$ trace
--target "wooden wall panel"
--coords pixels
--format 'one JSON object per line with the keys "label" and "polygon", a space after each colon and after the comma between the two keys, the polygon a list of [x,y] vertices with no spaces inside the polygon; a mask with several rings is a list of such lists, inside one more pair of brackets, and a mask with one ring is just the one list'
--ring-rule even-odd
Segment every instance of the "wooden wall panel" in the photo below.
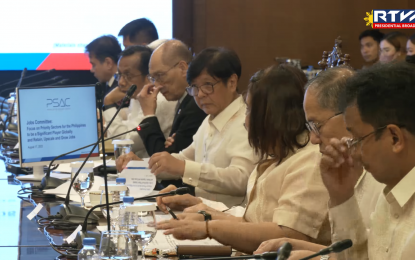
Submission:
{"label": "wooden wall panel", "polygon": [[[371,28],[365,26],[364,18],[366,13],[374,9],[415,9],[415,0],[409,0],[346,0],[340,0],[336,1],[324,0],[307,1],[301,0],[194,0],[190,2],[193,11],[192,20],[192,31],[187,33],[193,36],[190,44],[195,52],[211,46],[222,46],[234,49],[241,58],[243,71],[240,83],[241,90],[245,88],[251,75],[259,69],[273,64],[275,57],[301,58],[303,65],[312,65],[317,66],[317,61],[321,59],[321,55],[324,50],[331,50],[334,44],[334,39],[340,35],[343,39],[343,52],[351,54],[352,60],[351,64],[356,68],[362,67],[363,61],[360,55],[360,45],[358,39],[359,32]],[[414,33],[414,30],[401,30],[409,35]],[[187,0],[173,0],[177,2],[184,2]],[[386,32],[393,30],[382,30]],[[186,10],[190,10],[188,6]]]}

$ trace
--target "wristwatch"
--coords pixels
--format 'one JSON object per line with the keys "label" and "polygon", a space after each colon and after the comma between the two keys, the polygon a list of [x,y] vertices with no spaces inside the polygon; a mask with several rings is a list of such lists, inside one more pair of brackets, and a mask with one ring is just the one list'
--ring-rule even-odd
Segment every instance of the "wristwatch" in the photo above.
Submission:
{"label": "wristwatch", "polygon": [[212,220],[212,218],[211,214],[210,214],[205,211],[201,210],[196,213],[198,213],[204,215],[204,219],[205,221]]}
{"label": "wristwatch", "polygon": [[320,260],[327,260],[331,257],[328,255],[325,255],[321,256]]}

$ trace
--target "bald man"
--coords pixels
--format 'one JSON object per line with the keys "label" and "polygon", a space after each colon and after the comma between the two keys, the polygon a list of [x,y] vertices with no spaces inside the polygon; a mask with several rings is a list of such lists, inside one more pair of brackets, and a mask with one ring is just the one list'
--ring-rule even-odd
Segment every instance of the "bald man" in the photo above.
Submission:
{"label": "bald man", "polygon": [[[178,153],[189,146],[192,143],[194,135],[207,115],[198,107],[193,97],[187,94],[186,89],[188,85],[186,77],[188,66],[192,59],[192,54],[186,45],[180,41],[176,40],[169,40],[157,48],[153,53],[150,59],[149,66],[149,76],[150,84],[144,86],[138,97],[145,118],[140,124],[148,123],[148,126],[142,129],[139,133],[146,148],[147,152],[150,156],[156,153],[166,151],[170,153]],[[178,101],[175,111],[170,137],[166,139],[159,124],[159,120],[155,113],[157,106],[157,96],[160,92],[167,101]],[[120,157],[117,161],[117,169],[122,170],[130,160],[138,158],[132,153]],[[182,186],[182,179],[177,180],[162,181],[158,188],[163,188],[171,184]]]}

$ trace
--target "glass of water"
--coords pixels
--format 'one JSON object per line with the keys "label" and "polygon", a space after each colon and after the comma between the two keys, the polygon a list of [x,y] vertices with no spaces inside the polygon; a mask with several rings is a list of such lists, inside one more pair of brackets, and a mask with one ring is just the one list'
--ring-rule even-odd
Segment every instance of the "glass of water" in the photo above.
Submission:
{"label": "glass of water", "polygon": [[124,231],[106,231],[102,233],[101,238],[101,242],[99,252],[100,259],[131,259],[132,257],[131,252],[129,248],[129,239],[128,232]]}
{"label": "glass of water", "polygon": [[[121,229],[129,232],[130,239],[134,242],[135,246],[135,252],[139,248],[141,248],[142,255],[142,259],[145,259],[145,247],[152,241],[155,236],[157,231],[156,226],[156,217],[155,213],[156,207],[153,203],[140,203],[130,206],[126,206],[126,213],[130,213],[125,215],[124,224],[123,222],[120,226]],[[134,251],[133,255],[136,255]]]}
{"label": "glass of water", "polygon": [[84,166],[79,173],[78,176],[75,177],[76,172],[78,171],[82,164],[82,162],[75,162],[71,163],[72,180],[74,177],[75,179],[72,186],[72,188],[80,195],[81,199],[81,206],[85,208],[85,204],[84,199],[88,191],[93,187],[94,181],[94,176],[93,171],[94,163],[89,161],[87,162],[86,162]]}

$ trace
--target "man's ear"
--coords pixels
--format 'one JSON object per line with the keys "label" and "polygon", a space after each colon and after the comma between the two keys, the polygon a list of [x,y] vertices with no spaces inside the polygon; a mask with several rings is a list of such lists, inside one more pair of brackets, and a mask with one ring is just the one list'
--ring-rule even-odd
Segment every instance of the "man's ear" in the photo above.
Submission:
{"label": "man's ear", "polygon": [[188,64],[184,61],[183,60],[179,62],[177,66],[180,70],[180,74],[182,77],[186,77],[188,68]]}
{"label": "man's ear", "polygon": [[237,91],[238,76],[235,74],[234,74],[228,79],[227,84],[227,89],[228,87],[231,91],[236,92],[237,92]]}
{"label": "man's ear", "polygon": [[387,128],[386,128],[390,137],[390,142],[392,146],[392,151],[395,153],[399,153],[405,148],[406,142],[405,135],[402,129],[402,128],[399,127],[395,125],[388,125]]}
{"label": "man's ear", "polygon": [[113,61],[110,57],[106,57],[104,60],[103,64],[106,68],[111,69],[113,69],[111,68],[115,65],[116,66]]}

